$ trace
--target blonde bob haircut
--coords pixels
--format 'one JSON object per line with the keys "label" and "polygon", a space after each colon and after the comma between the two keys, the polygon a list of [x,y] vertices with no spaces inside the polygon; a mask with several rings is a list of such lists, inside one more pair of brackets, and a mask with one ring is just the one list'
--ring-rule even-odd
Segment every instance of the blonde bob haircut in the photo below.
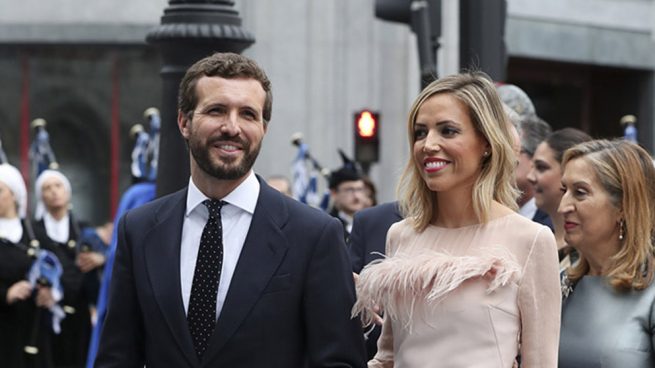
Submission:
{"label": "blonde bob haircut", "polygon": [[412,221],[415,229],[420,232],[428,226],[436,214],[435,210],[438,206],[436,193],[429,189],[421,174],[421,169],[415,162],[413,157],[414,135],[414,127],[419,109],[430,98],[439,94],[448,94],[456,98],[466,106],[471,120],[476,130],[489,143],[489,156],[480,158],[481,172],[474,185],[471,201],[476,215],[481,223],[486,223],[489,219],[490,208],[494,200],[512,209],[517,210],[516,200],[518,196],[514,176],[516,159],[512,146],[512,137],[509,130],[510,124],[494,85],[489,76],[482,72],[465,72],[436,80],[423,89],[412,105],[407,121],[410,155],[397,189],[401,211],[405,217]]}
{"label": "blonde bob haircut", "polygon": [[[564,170],[567,163],[575,159],[584,159],[590,166],[604,189],[608,194],[613,205],[620,211],[624,227],[624,237],[619,251],[611,257],[607,275],[614,288],[627,290],[634,289],[638,290],[646,288],[653,281],[653,244],[652,240],[655,224],[655,168],[651,157],[645,150],[636,144],[623,140],[594,140],[573,146],[564,153],[562,166]],[[589,263],[582,254],[578,263],[567,270],[568,277],[574,282],[589,272]]]}

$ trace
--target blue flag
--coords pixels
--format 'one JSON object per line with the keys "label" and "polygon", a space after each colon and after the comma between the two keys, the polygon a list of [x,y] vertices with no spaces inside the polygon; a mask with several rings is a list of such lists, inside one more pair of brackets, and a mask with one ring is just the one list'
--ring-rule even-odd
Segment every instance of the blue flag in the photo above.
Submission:
{"label": "blue flag", "polygon": [[9,163],[6,155],[3,148],[1,138],[0,141],[0,164],[7,164]]}
{"label": "blue flag", "polygon": [[327,211],[329,200],[329,192],[325,191],[322,195],[319,192],[319,176],[321,176],[315,166],[308,170],[307,166],[308,146],[304,143],[298,145],[298,152],[292,164],[293,181],[292,186],[293,197],[301,202],[320,209]]}
{"label": "blue flag", "polygon": [[33,177],[38,177],[42,172],[48,169],[55,169],[59,167],[49,141],[49,135],[45,128],[45,120],[41,119],[36,119],[32,122],[32,126],[35,130],[34,138],[31,144],[29,153],[32,163],[35,176]]}
{"label": "blue flag", "polygon": [[143,126],[139,124],[133,126],[130,134],[134,136],[135,142],[131,155],[132,160],[131,167],[131,173],[134,178],[141,179],[146,179],[148,168],[147,159],[149,140],[149,134],[143,130]]}
{"label": "blue flag", "polygon": [[157,174],[158,160],[160,136],[161,119],[160,118],[159,111],[155,108],[149,108],[146,112],[150,122],[149,131],[149,139],[147,153],[147,157],[149,164],[149,170],[147,174],[147,180],[155,182]]}
{"label": "blue flag", "polygon": [[[34,289],[38,284],[43,286],[50,287],[55,300],[58,301],[63,298],[63,289],[60,281],[63,271],[62,265],[55,254],[49,251],[41,249],[39,250],[33,263],[28,273],[27,279]],[[52,314],[52,325],[53,331],[57,334],[61,333],[60,322],[65,316],[63,310],[57,303],[48,309]]]}

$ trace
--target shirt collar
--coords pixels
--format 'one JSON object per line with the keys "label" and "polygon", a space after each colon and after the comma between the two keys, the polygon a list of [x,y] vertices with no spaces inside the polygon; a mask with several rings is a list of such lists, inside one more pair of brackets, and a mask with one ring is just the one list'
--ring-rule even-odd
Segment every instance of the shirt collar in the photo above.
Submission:
{"label": "shirt collar", "polygon": [[537,208],[535,198],[533,197],[520,208],[519,211],[520,214],[531,219],[532,219],[537,211]]}
{"label": "shirt collar", "polygon": [[69,216],[67,212],[60,220],[55,219],[50,213],[46,211],[44,215],[43,214],[44,223],[48,223],[55,226],[61,226],[68,225],[69,221]]}
{"label": "shirt collar", "polygon": [[[260,184],[252,170],[251,170],[246,179],[241,183],[231,192],[228,195],[220,199],[247,212],[252,215],[254,213],[260,190]],[[186,210],[186,217],[199,205],[205,200],[209,198],[200,191],[193,181],[192,177],[190,177],[187,193]]]}

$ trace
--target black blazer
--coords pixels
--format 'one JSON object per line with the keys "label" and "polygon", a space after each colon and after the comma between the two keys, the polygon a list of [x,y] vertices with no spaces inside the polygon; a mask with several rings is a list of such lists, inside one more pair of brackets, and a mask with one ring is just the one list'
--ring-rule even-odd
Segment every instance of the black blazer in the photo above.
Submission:
{"label": "black blazer", "polygon": [[553,230],[553,225],[551,220],[548,214],[541,210],[537,209],[534,216],[533,215],[532,221],[542,224],[548,227],[552,230]]}
{"label": "black blazer", "polygon": [[385,254],[386,237],[388,230],[392,224],[402,219],[397,202],[386,203],[362,210],[355,214],[354,218],[349,247],[352,271],[356,273],[360,272],[364,266],[373,260],[381,257],[378,253]]}
{"label": "black blazer", "polygon": [[118,231],[118,244],[106,320],[95,365],[100,368],[117,367],[199,367],[362,367],[366,366],[364,347],[359,320],[350,318],[355,293],[341,226],[336,219],[287,197],[274,190],[258,177],[261,188],[251,225],[236,267],[222,311],[202,361],[196,355],[186,320],[180,288],[180,249],[182,225],[186,204],[186,189],[154,201],[126,213],[120,221]]}
{"label": "black blazer", "polygon": [[[350,235],[350,241],[349,248],[351,260],[352,271],[356,273],[360,272],[364,266],[374,260],[382,257],[381,254],[385,254],[386,236],[389,229],[393,223],[402,220],[397,202],[392,202],[365,209],[356,213],[354,217],[352,231]],[[380,326],[375,326],[375,328],[367,332],[366,351],[367,349],[367,359],[372,359],[377,351],[377,341],[381,332]]]}

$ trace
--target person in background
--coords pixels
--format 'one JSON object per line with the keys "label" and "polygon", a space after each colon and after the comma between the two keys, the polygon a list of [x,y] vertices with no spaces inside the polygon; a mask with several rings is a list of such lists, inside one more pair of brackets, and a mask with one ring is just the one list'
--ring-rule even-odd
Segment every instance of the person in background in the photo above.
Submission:
{"label": "person in background", "polygon": [[565,152],[562,163],[563,171],[562,181],[563,195],[558,211],[563,216],[566,243],[578,251],[580,259],[577,264],[567,269],[563,281],[564,291],[559,362],[559,368],[646,368],[655,367],[655,299],[653,237],[655,226],[655,172],[650,155],[636,144],[623,140],[597,140],[576,145]]}
{"label": "person in background", "polygon": [[547,226],[552,229],[553,225],[547,213],[537,207],[534,195],[534,186],[527,178],[532,166],[533,157],[537,147],[551,132],[550,125],[543,120],[535,116],[525,117],[521,122],[521,148],[519,156],[519,162],[516,171],[517,188],[522,192],[517,201],[519,208],[519,213],[527,218]]}
{"label": "person in background", "polygon": [[546,227],[526,219],[515,212],[517,191],[514,185],[515,155],[507,117],[492,82],[485,73],[475,72],[444,77],[428,85],[414,101],[407,122],[410,156],[399,186],[400,207],[405,219],[392,225],[387,235],[386,259],[367,265],[360,274],[357,284],[358,299],[352,315],[362,314],[363,322],[372,322],[378,305],[384,312],[385,316],[377,353],[368,367],[513,367],[519,355],[525,367],[556,367],[560,316],[560,292],[555,241],[552,232]]}
{"label": "person in background", "polygon": [[[37,208],[43,208],[42,217],[36,219],[34,226],[35,235],[42,246],[50,248],[60,261],[63,268],[62,283],[64,290],[62,305],[66,316],[61,325],[61,333],[54,337],[53,344],[54,363],[56,367],[81,367],[85,362],[92,328],[90,306],[94,301],[84,286],[85,274],[78,265],[81,250],[78,243],[81,232],[81,225],[74,217],[70,209],[72,191],[70,181],[61,172],[54,170],[44,170],[35,181],[36,197],[38,201]],[[89,267],[93,268],[101,266],[100,263]],[[104,264],[104,256],[100,259]]]}
{"label": "person in background", "polygon": [[365,194],[366,186],[361,174],[353,167],[346,165],[330,174],[329,185],[332,207],[329,213],[341,221],[344,229],[344,238],[348,241],[352,227],[354,214],[364,208],[365,204],[368,200]]}
{"label": "person in background", "polygon": [[552,221],[554,234],[559,252],[560,268],[564,269],[575,262],[576,255],[571,253],[574,248],[568,247],[564,238],[565,233],[563,216],[557,211],[562,197],[561,184],[562,171],[561,162],[564,152],[571,147],[577,144],[591,140],[589,135],[575,128],[565,128],[551,133],[545,140],[538,145],[533,156],[532,168],[527,177],[528,181],[534,186],[534,197],[537,208],[547,213]]}
{"label": "person in background", "polygon": [[[52,342],[53,330],[49,310],[61,297],[52,288],[40,285],[33,287],[27,279],[39,247],[36,243],[26,216],[27,198],[25,184],[21,173],[10,164],[0,164],[0,339],[0,362],[3,367],[22,368],[49,368],[54,367],[52,359]],[[27,345],[36,349],[29,352],[24,351]],[[36,335],[32,336],[36,324]]]}
{"label": "person in background", "polygon": [[96,322],[96,301],[98,298],[99,290],[107,252],[108,254],[113,228],[113,223],[109,222],[102,225],[94,227],[90,226],[85,226],[81,228],[81,234],[78,241],[78,253],[76,263],[79,269],[85,274],[84,279],[84,292],[90,301],[90,308],[92,323]]}
{"label": "person in background", "polygon": [[[552,223],[547,214],[537,208],[533,197],[534,193],[533,185],[527,179],[527,175],[531,169],[532,165],[532,157],[538,144],[542,142],[551,131],[550,126],[536,115],[536,111],[532,102],[528,95],[520,87],[510,84],[504,84],[497,87],[497,90],[502,101],[515,113],[516,118],[516,126],[519,132],[520,140],[520,151],[518,155],[518,163],[516,169],[516,184],[521,193],[517,200],[519,208],[519,213],[529,219],[547,226],[552,229]],[[508,114],[512,121],[512,114]]]}
{"label": "person in background", "polygon": [[106,315],[109,291],[109,287],[111,282],[117,242],[117,226],[120,218],[129,210],[138,207],[156,198],[156,187],[155,180],[157,176],[158,156],[149,154],[151,152],[159,152],[159,123],[157,110],[149,108],[145,111],[151,123],[147,132],[141,124],[135,124],[129,132],[134,141],[134,145],[131,156],[133,161],[130,167],[132,184],[121,196],[113,222],[98,230],[98,234],[109,246],[106,252],[106,261],[99,288],[95,312],[95,322],[92,332],[87,355],[86,368],[93,368],[98,349],[100,337]]}
{"label": "person in background", "polygon": [[282,175],[272,175],[267,178],[267,184],[284,194],[288,196],[292,197],[291,184],[288,178]]}
{"label": "person in background", "polygon": [[372,207],[377,205],[377,189],[373,181],[367,176],[363,176],[362,179],[364,183],[365,187],[364,195],[364,201],[363,208],[367,208]]}

